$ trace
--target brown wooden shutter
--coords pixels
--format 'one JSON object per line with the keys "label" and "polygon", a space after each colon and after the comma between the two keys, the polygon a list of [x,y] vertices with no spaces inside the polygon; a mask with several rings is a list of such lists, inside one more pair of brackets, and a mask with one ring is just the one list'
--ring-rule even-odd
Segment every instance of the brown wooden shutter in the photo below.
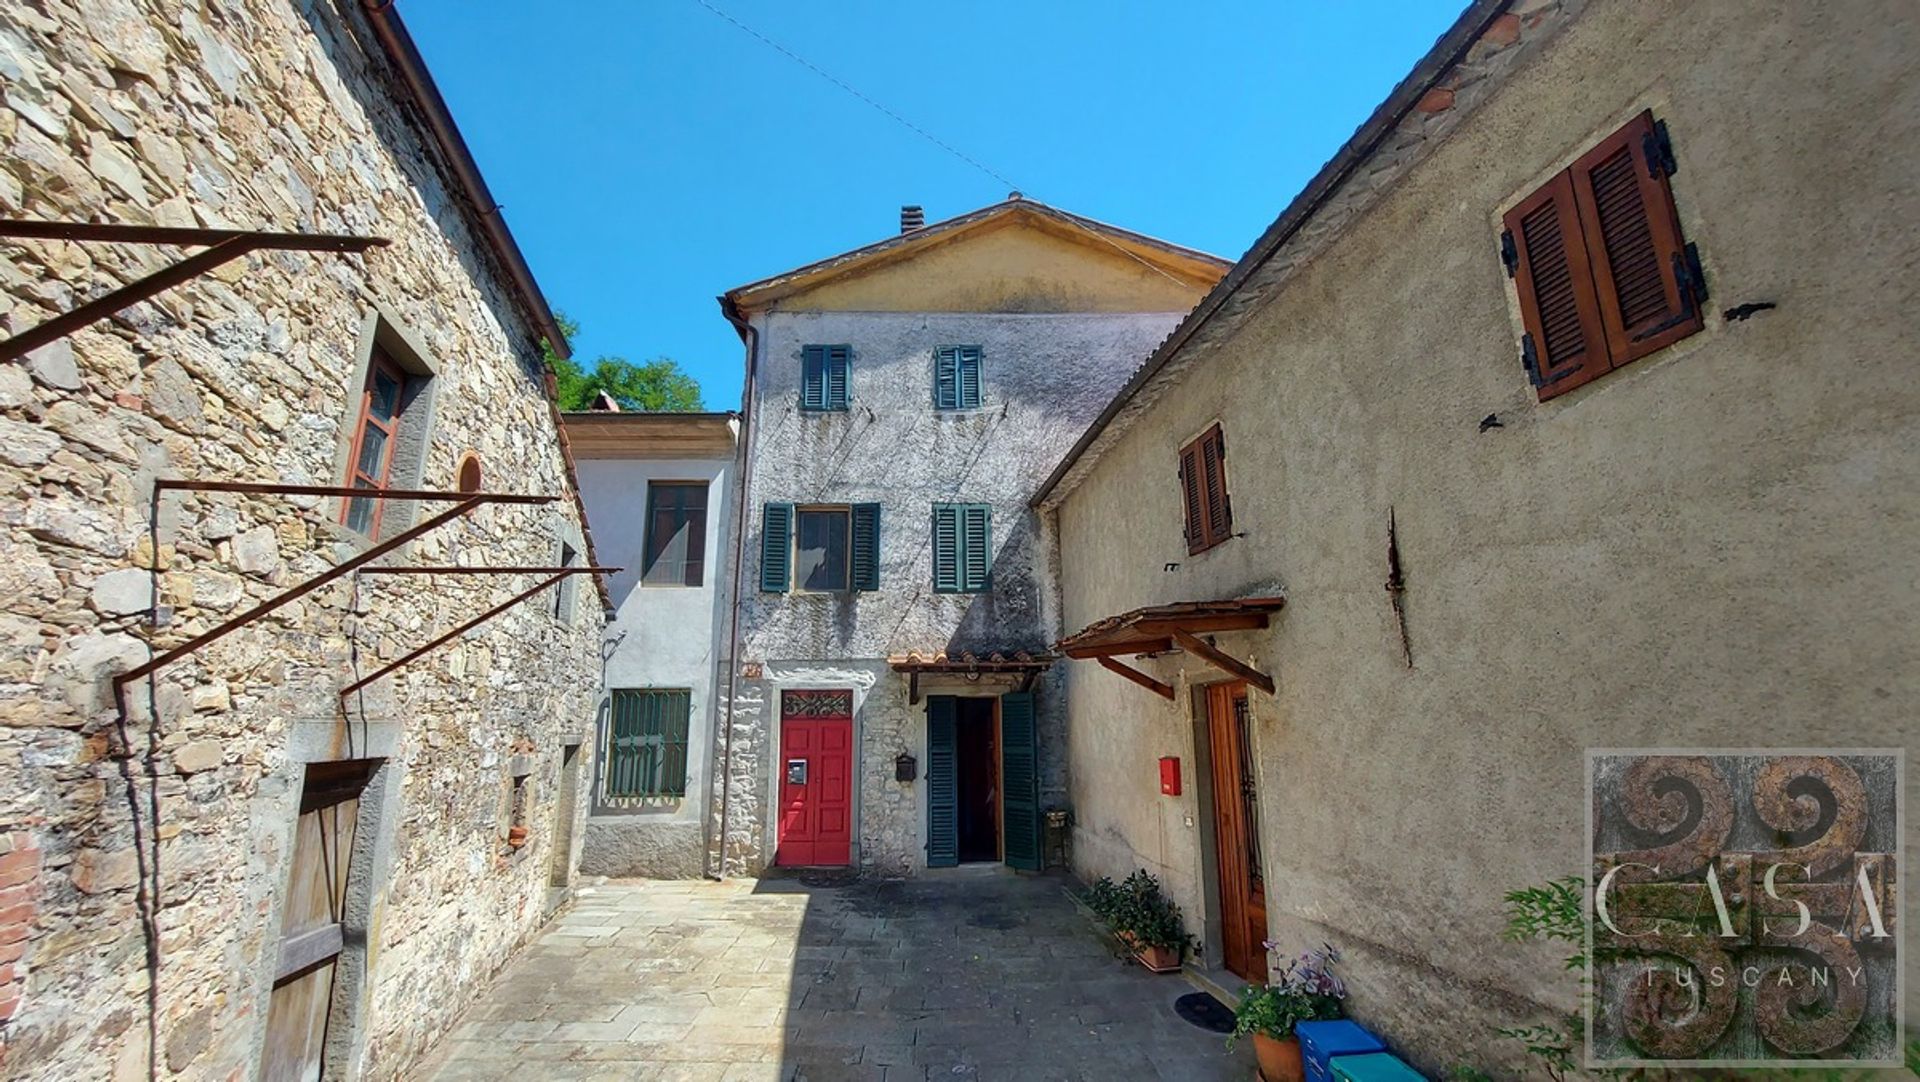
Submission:
{"label": "brown wooden shutter", "polygon": [[1202,472],[1198,442],[1186,446],[1181,450],[1179,473],[1182,491],[1185,537],[1190,555],[1208,547],[1202,485]]}
{"label": "brown wooden shutter", "polygon": [[1570,175],[1562,173],[1507,212],[1503,225],[1514,240],[1514,273],[1524,328],[1522,360],[1541,400],[1563,393],[1606,373],[1611,367],[1599,306]]}
{"label": "brown wooden shutter", "polygon": [[1628,363],[1701,329],[1703,321],[1668,178],[1671,167],[1663,136],[1650,112],[1644,112],[1579,159],[1570,170],[1572,192],[1587,243],[1587,250],[1612,366]]}
{"label": "brown wooden shutter", "polygon": [[1218,424],[1201,437],[1199,456],[1203,472],[1207,545],[1217,545],[1231,537],[1231,516],[1229,499],[1225,477],[1223,432]]}

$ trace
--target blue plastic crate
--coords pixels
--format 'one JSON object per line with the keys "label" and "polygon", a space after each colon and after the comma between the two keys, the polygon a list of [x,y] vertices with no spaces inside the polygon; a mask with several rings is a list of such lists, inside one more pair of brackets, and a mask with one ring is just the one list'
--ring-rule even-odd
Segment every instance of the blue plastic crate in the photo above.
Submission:
{"label": "blue plastic crate", "polygon": [[1339,1082],[1428,1082],[1425,1078],[1394,1055],[1384,1053],[1341,1056],[1332,1061],[1333,1078]]}
{"label": "blue plastic crate", "polygon": [[1387,1047],[1378,1037],[1350,1020],[1302,1022],[1294,1029],[1300,1043],[1306,1082],[1332,1082],[1330,1061],[1337,1056],[1383,1052]]}

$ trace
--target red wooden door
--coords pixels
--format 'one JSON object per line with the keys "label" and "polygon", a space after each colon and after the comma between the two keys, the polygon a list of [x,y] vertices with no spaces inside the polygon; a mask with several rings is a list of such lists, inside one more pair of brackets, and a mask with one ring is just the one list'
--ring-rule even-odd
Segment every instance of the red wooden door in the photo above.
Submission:
{"label": "red wooden door", "polygon": [[786,866],[849,865],[851,837],[852,719],[850,716],[783,716],[781,736],[780,810],[776,864]]}

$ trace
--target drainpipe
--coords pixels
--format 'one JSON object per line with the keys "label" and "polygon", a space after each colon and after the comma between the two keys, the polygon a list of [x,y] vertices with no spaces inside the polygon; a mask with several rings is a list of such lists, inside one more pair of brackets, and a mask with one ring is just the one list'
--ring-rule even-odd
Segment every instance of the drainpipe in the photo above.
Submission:
{"label": "drainpipe", "polygon": [[745,526],[750,505],[750,469],[753,407],[757,378],[759,334],[729,296],[720,298],[723,313],[741,335],[746,348],[746,372],[743,390],[739,444],[736,460],[738,495],[733,535],[734,561],[729,619],[726,685],[727,705],[723,721],[721,711],[714,714],[721,749],[720,816],[717,866],[708,869],[708,878],[724,882],[730,807],[733,717],[740,666],[740,613],[745,546]]}

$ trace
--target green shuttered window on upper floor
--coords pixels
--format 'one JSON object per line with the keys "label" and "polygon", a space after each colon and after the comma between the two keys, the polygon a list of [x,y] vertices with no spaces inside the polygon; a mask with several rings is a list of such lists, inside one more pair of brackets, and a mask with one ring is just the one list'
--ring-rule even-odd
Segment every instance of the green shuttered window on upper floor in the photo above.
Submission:
{"label": "green shuttered window on upper floor", "polygon": [[982,351],[979,346],[946,346],[936,349],[934,356],[934,403],[936,409],[947,410],[976,409],[981,406],[981,380]]}
{"label": "green shuttered window on upper floor", "polygon": [[990,589],[992,556],[991,507],[984,504],[935,504],[933,508],[933,575],[935,591],[943,593],[967,593],[984,592]]}
{"label": "green shuttered window on upper floor", "polygon": [[850,406],[851,366],[851,345],[808,345],[803,347],[800,409],[807,411],[846,411]]}
{"label": "green shuttered window on upper floor", "polygon": [[874,503],[828,506],[799,506],[789,503],[767,503],[763,509],[761,589],[766,592],[800,591],[818,593],[879,590],[880,584],[880,504]]}

